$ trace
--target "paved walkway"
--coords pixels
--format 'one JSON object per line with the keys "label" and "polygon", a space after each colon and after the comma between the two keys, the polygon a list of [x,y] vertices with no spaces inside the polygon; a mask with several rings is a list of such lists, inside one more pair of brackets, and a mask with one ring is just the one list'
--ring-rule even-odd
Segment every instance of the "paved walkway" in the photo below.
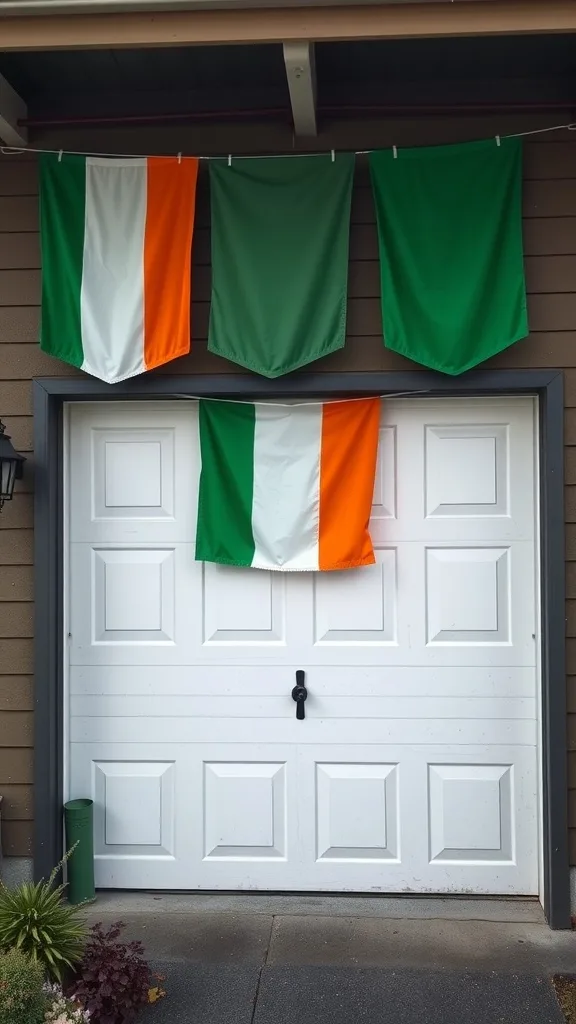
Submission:
{"label": "paved walkway", "polygon": [[549,931],[538,903],[528,901],[411,899],[404,900],[354,897],[281,897],[253,895],[193,895],[101,894],[89,913],[91,922],[125,920],[127,936],[141,938],[155,967],[166,976],[167,997],[145,1013],[148,1024],[363,1024],[564,1024],[549,979],[555,973],[576,974],[576,933]]}

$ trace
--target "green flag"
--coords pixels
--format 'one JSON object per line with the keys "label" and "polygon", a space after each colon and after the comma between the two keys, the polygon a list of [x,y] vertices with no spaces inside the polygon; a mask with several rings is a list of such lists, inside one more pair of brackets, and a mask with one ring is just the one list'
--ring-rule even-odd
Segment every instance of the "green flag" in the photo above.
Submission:
{"label": "green flag", "polygon": [[379,240],[382,310],[385,345],[416,362],[453,376],[477,365],[528,334],[521,226],[522,147],[520,139],[489,140],[467,144],[426,148],[379,151],[369,156]]}
{"label": "green flag", "polygon": [[345,346],[350,209],[355,155],[338,153],[333,161],[330,156],[270,158],[210,162],[212,253],[212,293],[208,348],[212,352],[269,378],[285,374]]}

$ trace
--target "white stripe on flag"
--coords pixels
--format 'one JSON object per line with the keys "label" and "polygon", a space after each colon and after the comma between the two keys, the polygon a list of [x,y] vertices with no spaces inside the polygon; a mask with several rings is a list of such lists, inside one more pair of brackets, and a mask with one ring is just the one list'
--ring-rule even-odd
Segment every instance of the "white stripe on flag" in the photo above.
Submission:
{"label": "white stripe on flag", "polygon": [[254,452],[254,481],[252,519],[255,551],[252,563],[253,567],[301,570],[318,569],[320,458],[322,416],[322,404],[294,410],[256,405]]}
{"label": "white stripe on flag", "polygon": [[88,158],[86,162],[86,202],[83,271],[81,294],[81,326],[84,358],[83,370],[114,383],[144,371],[144,245],[147,193],[147,160],[129,161]]}

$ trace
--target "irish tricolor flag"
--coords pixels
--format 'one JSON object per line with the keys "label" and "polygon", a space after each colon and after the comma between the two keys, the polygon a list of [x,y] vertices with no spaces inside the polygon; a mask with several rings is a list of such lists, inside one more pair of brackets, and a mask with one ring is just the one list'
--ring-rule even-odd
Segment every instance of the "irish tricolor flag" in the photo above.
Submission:
{"label": "irish tricolor flag", "polygon": [[46,154],[41,159],[40,195],[41,209],[42,303],[41,347],[50,354],[109,383],[121,381],[169,361],[190,351],[190,305],[191,253],[198,161],[194,159],[160,158],[118,159]]}
{"label": "irish tricolor flag", "polygon": [[259,403],[242,403],[204,400],[200,402],[200,439],[201,459],[196,546],[196,558],[217,563],[277,570],[341,570],[374,563],[375,557],[368,529],[374,487],[380,416],[380,399],[367,399],[287,406]]}

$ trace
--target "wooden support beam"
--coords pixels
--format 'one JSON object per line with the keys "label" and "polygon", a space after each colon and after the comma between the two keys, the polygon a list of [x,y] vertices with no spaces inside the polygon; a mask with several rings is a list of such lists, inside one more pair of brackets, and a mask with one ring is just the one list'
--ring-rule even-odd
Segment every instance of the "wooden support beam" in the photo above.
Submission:
{"label": "wooden support beam", "polygon": [[294,128],[296,136],[317,136],[316,108],[316,83],[314,45],[308,42],[298,43],[285,43],[283,45],[283,50],[291,104]]}
{"label": "wooden support beam", "polygon": [[0,18],[0,50],[47,50],[267,43],[362,40],[396,38],[423,38],[576,32],[576,3],[572,0],[455,0],[455,2],[399,3],[371,6],[311,7],[235,10],[169,11],[164,12],[80,15],[47,15],[40,17],[7,16]]}
{"label": "wooden support beam", "polygon": [[28,140],[27,129],[19,125],[19,120],[27,118],[27,109],[26,105],[7,80],[0,73],[0,139],[4,144],[12,146],[26,146]]}

